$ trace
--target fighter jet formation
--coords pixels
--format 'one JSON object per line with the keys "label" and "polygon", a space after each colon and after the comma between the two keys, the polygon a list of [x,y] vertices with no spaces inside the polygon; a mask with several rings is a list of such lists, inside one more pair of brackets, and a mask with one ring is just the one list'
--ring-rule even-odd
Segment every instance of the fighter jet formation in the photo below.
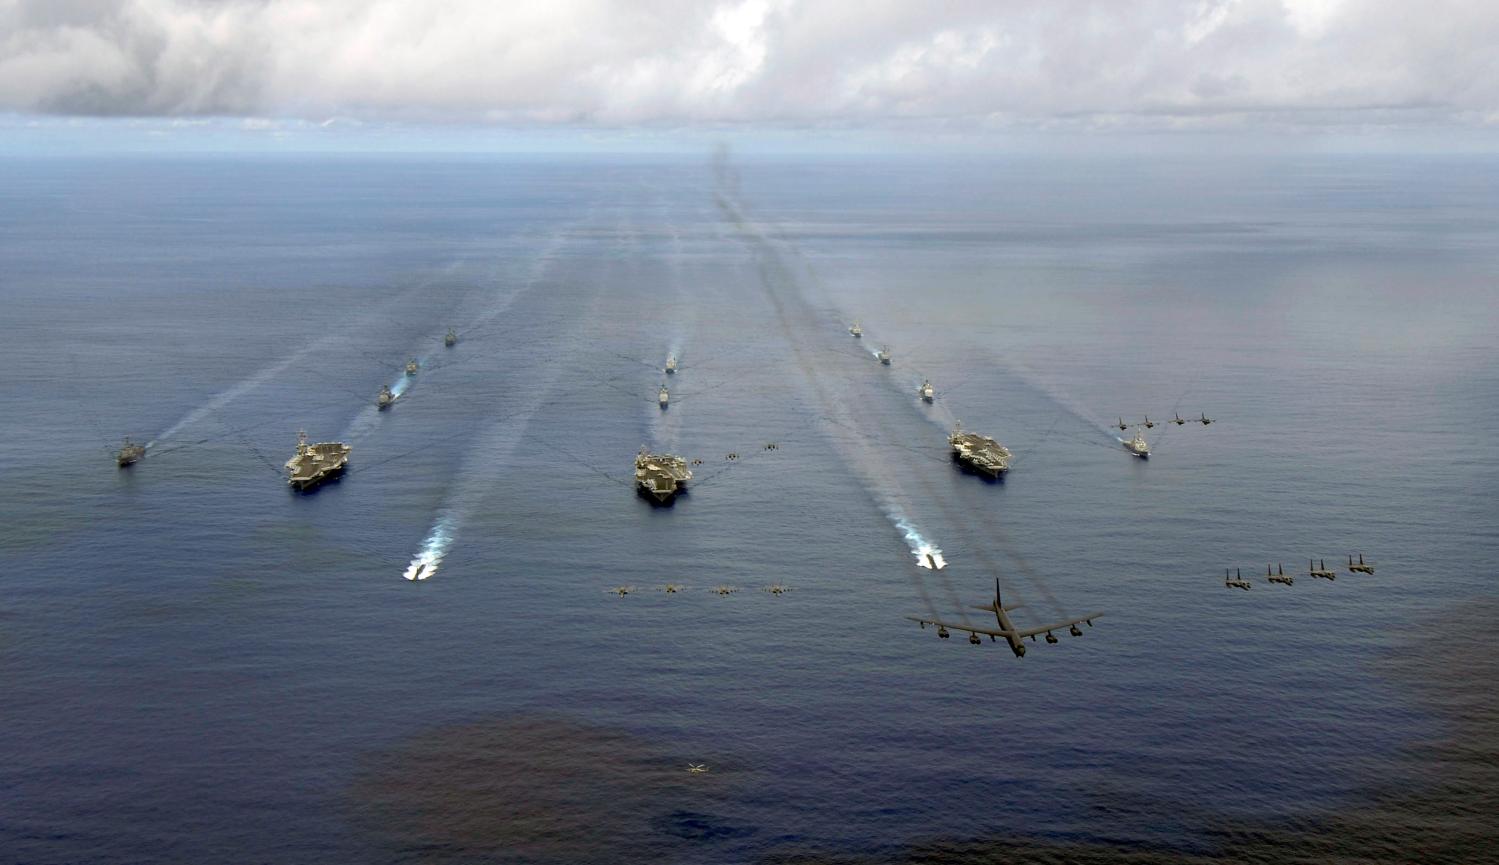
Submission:
{"label": "fighter jet formation", "polygon": [[[1331,581],[1336,581],[1337,574],[1335,570],[1327,567],[1324,559],[1308,559],[1308,571],[1303,576]],[[1290,586],[1294,585],[1296,575],[1285,573],[1283,564],[1273,566],[1267,564],[1265,577],[1269,583]],[[1242,576],[1241,568],[1225,569],[1225,588],[1251,589],[1251,582]],[[1347,569],[1350,574],[1359,573],[1372,575],[1374,571],[1373,563],[1365,561],[1362,554],[1358,554],[1356,562],[1354,554],[1349,553],[1348,558]]]}

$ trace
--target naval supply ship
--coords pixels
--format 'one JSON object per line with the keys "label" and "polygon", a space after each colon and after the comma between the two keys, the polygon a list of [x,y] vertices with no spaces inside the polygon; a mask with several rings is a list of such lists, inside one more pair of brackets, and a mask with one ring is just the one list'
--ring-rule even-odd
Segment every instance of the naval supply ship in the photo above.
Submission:
{"label": "naval supply ship", "polygon": [[305,431],[299,431],[297,454],[285,464],[289,485],[303,491],[313,488],[325,480],[338,476],[344,471],[351,448],[348,444],[337,442],[325,442],[309,444]]}
{"label": "naval supply ship", "polygon": [[129,437],[126,437],[116,455],[118,467],[126,467],[140,460],[145,455],[145,447],[132,441]]}
{"label": "naval supply ship", "polygon": [[971,433],[964,433],[959,424],[948,438],[952,451],[952,458],[966,468],[989,477],[997,478],[1004,472],[1008,470],[1012,456],[1010,450],[991,438]]}
{"label": "naval supply ship", "polygon": [[642,447],[635,460],[635,478],[638,492],[660,504],[669,504],[679,492],[685,491],[687,483],[692,477],[692,472],[688,469],[686,460],[678,456],[667,454],[652,454]]}

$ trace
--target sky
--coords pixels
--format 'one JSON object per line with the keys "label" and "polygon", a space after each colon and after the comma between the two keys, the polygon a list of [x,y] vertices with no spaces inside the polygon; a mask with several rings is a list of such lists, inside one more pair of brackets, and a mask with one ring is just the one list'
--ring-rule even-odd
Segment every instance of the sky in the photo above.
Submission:
{"label": "sky", "polygon": [[1493,150],[1499,128],[1499,0],[728,0],[724,2],[571,0],[0,0],[0,150],[107,147],[127,149],[240,149],[667,150],[726,139],[765,149],[1084,148],[1095,142],[1143,142],[1149,147],[1397,146]]}

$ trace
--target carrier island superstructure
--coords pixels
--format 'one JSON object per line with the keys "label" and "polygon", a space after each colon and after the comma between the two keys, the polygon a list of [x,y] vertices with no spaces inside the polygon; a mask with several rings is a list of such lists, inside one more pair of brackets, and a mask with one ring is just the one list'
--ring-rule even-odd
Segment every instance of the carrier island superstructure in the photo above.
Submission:
{"label": "carrier island superstructure", "polygon": [[685,459],[679,456],[668,454],[652,454],[643,446],[635,459],[635,477],[637,492],[659,504],[670,504],[678,493],[684,491],[692,475]]}
{"label": "carrier island superstructure", "polygon": [[289,485],[299,490],[308,490],[329,479],[342,473],[347,464],[352,446],[339,442],[309,443],[305,432],[299,432],[297,452],[285,465]]}
{"label": "carrier island superstructure", "polygon": [[1012,455],[1010,450],[992,438],[962,431],[959,424],[950,435],[949,440],[953,460],[959,463],[965,468],[992,478],[997,478],[1009,468]]}

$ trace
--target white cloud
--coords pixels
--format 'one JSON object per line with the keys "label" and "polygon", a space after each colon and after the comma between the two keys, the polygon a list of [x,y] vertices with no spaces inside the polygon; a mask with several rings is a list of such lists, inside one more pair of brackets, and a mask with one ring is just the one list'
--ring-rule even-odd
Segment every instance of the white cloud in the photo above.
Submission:
{"label": "white cloud", "polygon": [[453,0],[0,0],[0,110],[68,115],[231,116],[351,121],[412,120],[544,125],[669,126],[740,124],[872,127],[909,123],[1046,126],[1067,123],[1170,129],[1184,126],[1385,124],[1427,126],[1486,123],[1499,111],[1499,74],[1492,45],[1499,44],[1499,9],[1486,0],[1239,0],[957,0],[939,5],[915,0],[731,0],[727,2],[566,0],[529,3]]}

